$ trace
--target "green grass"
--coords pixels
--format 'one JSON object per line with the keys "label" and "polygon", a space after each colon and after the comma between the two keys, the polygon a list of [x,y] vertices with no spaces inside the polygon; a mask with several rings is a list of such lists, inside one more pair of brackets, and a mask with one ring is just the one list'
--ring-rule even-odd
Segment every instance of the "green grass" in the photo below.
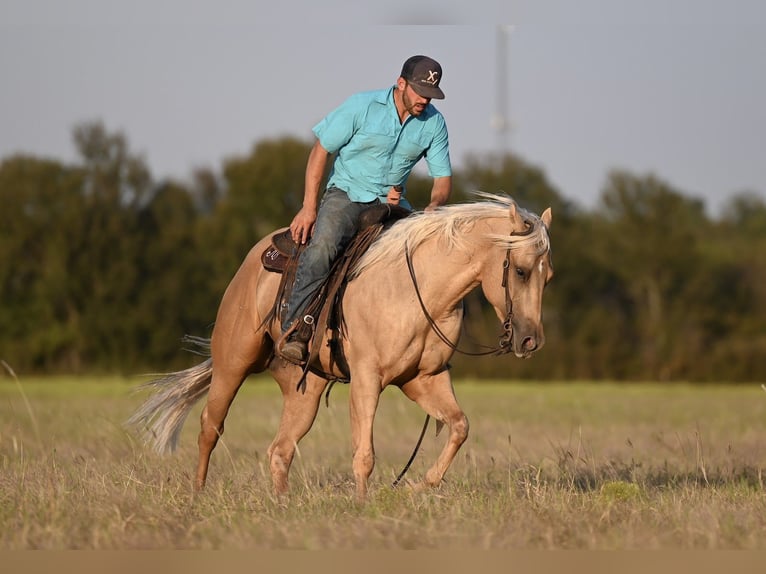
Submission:
{"label": "green grass", "polygon": [[[377,461],[367,504],[354,502],[346,386],[335,386],[327,409],[323,404],[312,432],[302,442],[291,472],[291,495],[282,501],[271,496],[266,451],[278,424],[281,400],[276,384],[265,378],[253,379],[243,387],[227,419],[226,434],[214,454],[207,491],[195,497],[191,490],[200,404],[186,424],[178,454],[156,457],[121,426],[143,398],[133,390],[144,378],[13,378],[0,376],[0,548],[5,549],[515,549],[711,549],[766,549],[766,499],[762,475],[766,464],[766,393],[758,386],[707,386],[643,384],[456,382],[456,393],[471,422],[470,436],[439,489],[423,493],[389,486],[411,453],[423,422],[423,412],[395,389],[384,391],[375,425]],[[407,478],[419,479],[441,450],[446,433],[435,438],[432,426]]]}

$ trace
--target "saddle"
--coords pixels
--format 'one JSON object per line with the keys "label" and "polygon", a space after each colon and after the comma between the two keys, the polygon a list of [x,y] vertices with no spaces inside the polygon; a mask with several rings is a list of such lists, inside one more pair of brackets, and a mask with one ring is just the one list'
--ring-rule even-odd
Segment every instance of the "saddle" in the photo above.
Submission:
{"label": "saddle", "polygon": [[[293,240],[290,230],[286,229],[272,237],[272,244],[261,254],[261,262],[266,270],[278,273],[284,273],[291,257],[297,256],[301,246]],[[359,230],[346,249],[351,251],[351,247],[359,236],[365,233],[368,228],[380,224],[386,227],[394,222],[411,214],[412,212],[400,206],[389,204],[378,204],[365,209],[359,216]]]}
{"label": "saddle", "polygon": [[[298,384],[298,388],[305,385],[305,375],[310,370],[317,372],[312,365],[318,355],[326,330],[332,330],[328,344],[331,350],[331,363],[337,366],[345,376],[345,380],[325,373],[316,373],[325,378],[346,382],[350,381],[350,374],[341,343],[343,319],[341,302],[347,281],[348,272],[380,234],[396,221],[412,214],[410,210],[391,204],[377,204],[365,209],[360,215],[358,230],[343,252],[336,258],[327,277],[308,304],[305,313],[315,319],[311,324],[301,321],[290,329],[288,335],[297,330],[297,336],[309,343],[309,355],[304,367],[303,376]],[[293,241],[289,229],[272,236],[272,244],[262,253],[261,262],[265,269],[282,275],[274,305],[264,323],[276,318],[281,321],[281,311],[290,294],[299,256],[306,246]],[[274,343],[280,344],[281,340]]]}

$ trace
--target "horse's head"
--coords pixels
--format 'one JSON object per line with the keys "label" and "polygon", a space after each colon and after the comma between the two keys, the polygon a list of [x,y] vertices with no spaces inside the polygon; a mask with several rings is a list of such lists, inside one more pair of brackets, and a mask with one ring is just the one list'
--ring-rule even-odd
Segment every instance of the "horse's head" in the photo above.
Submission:
{"label": "horse's head", "polygon": [[501,248],[493,247],[488,258],[482,283],[483,292],[493,306],[505,329],[501,344],[518,357],[527,358],[535,351],[542,347],[545,341],[542,319],[542,298],[544,289],[553,276],[550,243],[548,232],[552,219],[551,208],[546,209],[539,217],[520,208],[514,203],[510,203],[509,210],[510,228],[507,223],[502,226],[509,231],[505,234],[494,232],[489,238]]}
{"label": "horse's head", "polygon": [[[466,294],[478,283],[504,325],[501,351],[513,351],[518,357],[527,357],[544,345],[541,308],[543,289],[553,276],[548,230],[551,223],[551,210],[547,209],[540,217],[516,206],[515,201],[506,195],[497,195],[476,191],[474,195],[487,201],[444,206],[433,212],[419,212],[401,220],[373,244],[353,271],[354,278],[367,269],[381,265],[381,277],[393,282],[391,268],[401,262],[402,247],[406,253],[405,261],[422,309],[427,318],[440,313],[447,317],[456,317],[454,310]],[[415,273],[418,262],[431,272]],[[412,262],[411,254],[419,255],[419,261]],[[384,280],[378,280],[376,286],[388,285]],[[430,278],[419,283],[416,276]],[[458,332],[460,323],[452,325]],[[392,289],[385,287],[385,294]]]}

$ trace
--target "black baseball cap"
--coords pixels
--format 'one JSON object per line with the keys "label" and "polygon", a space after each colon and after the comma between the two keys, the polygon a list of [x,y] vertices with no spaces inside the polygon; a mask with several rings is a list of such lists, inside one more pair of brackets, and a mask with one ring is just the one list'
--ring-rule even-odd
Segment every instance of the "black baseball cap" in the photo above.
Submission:
{"label": "black baseball cap", "polygon": [[444,99],[445,95],[439,87],[442,75],[442,69],[439,63],[429,57],[422,55],[415,55],[406,60],[402,68],[401,77],[407,81],[418,95],[425,98]]}

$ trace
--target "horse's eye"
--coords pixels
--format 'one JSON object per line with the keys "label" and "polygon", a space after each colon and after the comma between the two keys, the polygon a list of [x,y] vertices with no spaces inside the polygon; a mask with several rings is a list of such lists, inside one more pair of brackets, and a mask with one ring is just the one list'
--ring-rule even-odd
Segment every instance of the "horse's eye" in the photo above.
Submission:
{"label": "horse's eye", "polygon": [[526,275],[525,271],[521,268],[520,267],[516,267],[515,270],[516,275],[520,278],[524,278]]}

